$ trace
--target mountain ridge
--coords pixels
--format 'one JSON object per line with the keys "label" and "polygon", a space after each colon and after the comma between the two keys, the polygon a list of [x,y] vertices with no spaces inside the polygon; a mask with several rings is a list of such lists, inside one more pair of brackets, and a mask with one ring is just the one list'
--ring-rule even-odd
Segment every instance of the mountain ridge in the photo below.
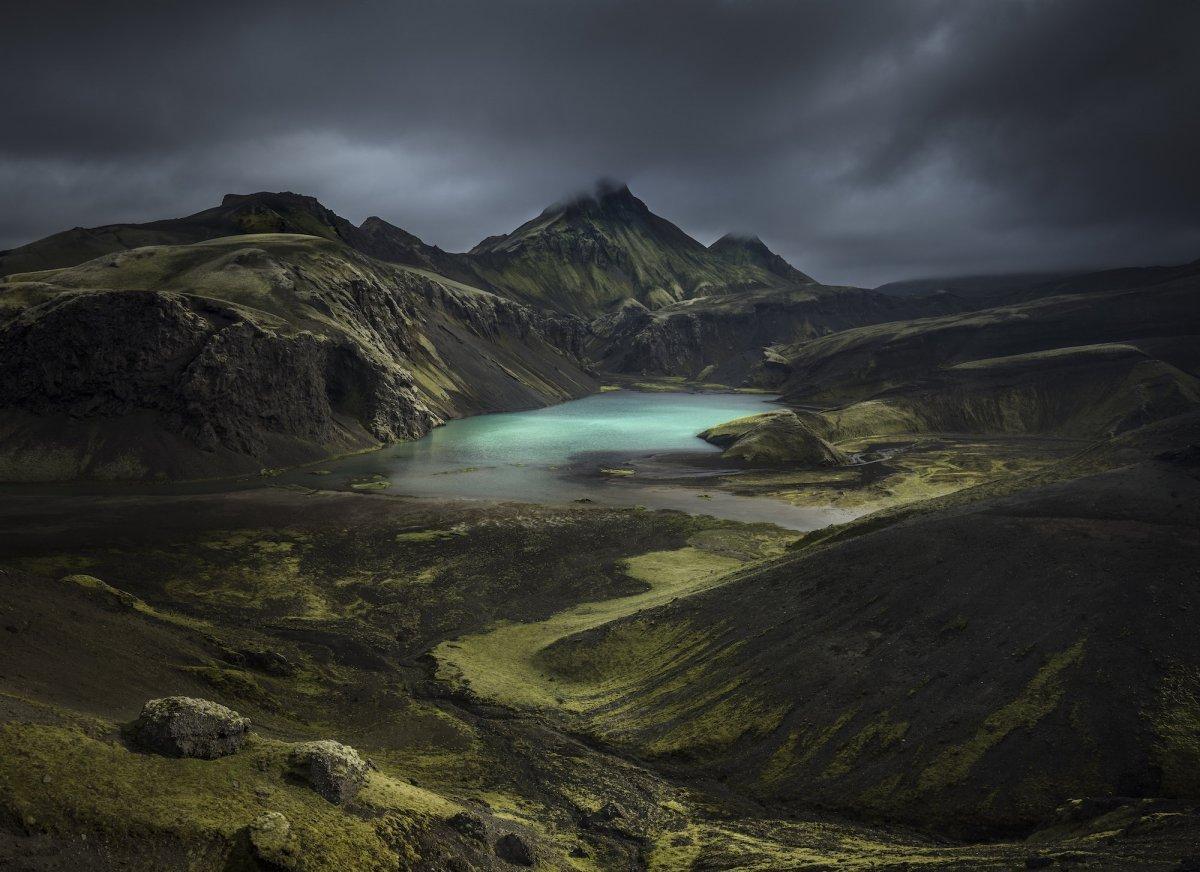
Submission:
{"label": "mountain ridge", "polygon": [[759,287],[812,283],[811,279],[762,245],[722,243],[708,248],[666,219],[654,213],[623,184],[601,183],[594,192],[557,202],[509,233],[490,236],[465,253],[448,252],[379,217],[372,215],[356,226],[309,195],[263,191],[247,194],[226,194],[219,205],[187,216],[140,223],[122,223],[64,231],[0,253],[0,276],[73,266],[98,256],[147,245],[187,244],[225,236],[267,232],[300,233],[336,240],[377,259],[426,269],[525,303],[591,318],[603,313],[622,299],[633,298],[653,307],[711,293]]}

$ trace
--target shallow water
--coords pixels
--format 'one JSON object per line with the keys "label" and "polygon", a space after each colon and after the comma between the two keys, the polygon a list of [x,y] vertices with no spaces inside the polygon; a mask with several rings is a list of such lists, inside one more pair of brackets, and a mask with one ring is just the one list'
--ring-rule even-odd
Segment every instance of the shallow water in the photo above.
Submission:
{"label": "shallow water", "polygon": [[[386,493],[424,497],[499,500],[557,504],[586,499],[600,504],[674,509],[743,521],[764,521],[799,530],[809,530],[850,519],[855,513],[829,509],[801,508],[767,497],[742,497],[703,488],[703,478],[719,470],[690,467],[678,455],[715,456],[720,450],[695,436],[699,431],[724,421],[774,408],[763,395],[723,393],[654,393],[619,391],[596,394],[582,399],[532,411],[486,415],[449,422],[423,438],[321,466],[330,473],[314,480],[311,472],[288,473],[286,480],[305,485],[345,487],[352,479],[380,475],[392,482]],[[632,477],[600,473],[601,468],[636,470]],[[672,462],[663,463],[662,455],[672,456]]]}

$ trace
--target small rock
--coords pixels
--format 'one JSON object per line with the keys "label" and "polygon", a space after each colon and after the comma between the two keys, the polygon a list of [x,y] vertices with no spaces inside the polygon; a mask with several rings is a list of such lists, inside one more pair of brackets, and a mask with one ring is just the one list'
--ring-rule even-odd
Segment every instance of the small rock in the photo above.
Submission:
{"label": "small rock", "polygon": [[481,818],[463,810],[447,820],[448,825],[467,837],[481,841],[486,840],[486,827],[484,822]]}
{"label": "small rock", "polygon": [[44,774],[41,780],[43,784],[49,784],[53,781],[49,774]]}
{"label": "small rock", "polygon": [[282,653],[272,650],[252,650],[248,649],[241,652],[248,666],[255,669],[277,677],[289,677],[295,675],[298,671],[298,667]]}
{"label": "small rock", "polygon": [[629,835],[633,834],[631,822],[627,811],[617,803],[610,801],[605,803],[597,811],[585,811],[580,818],[580,825],[583,829],[595,831],[609,831]]}
{"label": "small rock", "polygon": [[279,865],[282,858],[294,852],[289,840],[290,834],[290,823],[286,816],[276,811],[268,811],[257,817],[248,827],[248,836],[252,851],[256,858],[274,865]]}
{"label": "small rock", "polygon": [[140,717],[129,726],[131,740],[143,749],[168,756],[212,759],[236,753],[245,742],[251,722],[225,706],[208,700],[185,697],[168,697],[148,701],[144,706]]}
{"label": "small rock", "polygon": [[1058,820],[1065,823],[1075,823],[1088,821],[1135,802],[1136,801],[1128,797],[1114,796],[1093,798],[1071,799],[1057,809]]}
{"label": "small rock", "polygon": [[367,765],[354,749],[331,740],[321,740],[298,745],[291,753],[290,762],[296,774],[308,781],[315,791],[332,803],[341,804],[352,800],[366,783]]}
{"label": "small rock", "polygon": [[495,843],[494,850],[496,856],[510,864],[529,867],[534,865],[534,856],[533,849],[525,839],[516,833],[509,833],[500,837]]}

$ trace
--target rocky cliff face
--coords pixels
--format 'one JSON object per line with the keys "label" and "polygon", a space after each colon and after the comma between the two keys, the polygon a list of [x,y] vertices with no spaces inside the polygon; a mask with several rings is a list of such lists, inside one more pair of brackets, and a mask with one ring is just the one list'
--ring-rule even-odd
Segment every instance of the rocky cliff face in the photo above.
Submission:
{"label": "rocky cliff face", "polygon": [[901,301],[861,289],[814,285],[802,289],[749,291],[690,300],[654,311],[633,302],[592,322],[593,337],[588,348],[602,369],[615,372],[700,378],[730,384],[741,384],[762,366],[765,349],[778,343],[817,337],[855,326],[927,314],[940,314],[957,309],[956,299],[948,296]]}
{"label": "rocky cliff face", "polygon": [[579,320],[546,316],[505,299],[378,264],[335,243],[309,237],[259,236],[128,252],[50,274],[27,295],[22,282],[4,284],[4,297],[37,299],[0,328],[0,406],[4,411],[0,476],[7,479],[193,477],[245,473],[420,436],[445,419],[478,412],[531,407],[588,393],[596,384],[580,362],[586,328]]}

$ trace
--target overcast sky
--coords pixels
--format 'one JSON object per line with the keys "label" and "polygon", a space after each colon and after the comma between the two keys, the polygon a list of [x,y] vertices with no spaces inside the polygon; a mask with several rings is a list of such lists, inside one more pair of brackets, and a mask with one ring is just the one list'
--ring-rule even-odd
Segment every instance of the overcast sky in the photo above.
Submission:
{"label": "overcast sky", "polygon": [[649,206],[707,244],[726,230],[756,233],[798,267],[825,282],[870,285],[908,277],[1195,260],[1200,255],[1200,4],[1197,0],[796,2],[617,0],[224,3],[28,2],[5,13],[0,39],[0,249],[70,227],[178,216],[216,204],[223,193],[286,189],[311,194],[356,223],[375,213],[449,250],[463,250],[487,235],[503,232],[601,176],[625,180]]}

